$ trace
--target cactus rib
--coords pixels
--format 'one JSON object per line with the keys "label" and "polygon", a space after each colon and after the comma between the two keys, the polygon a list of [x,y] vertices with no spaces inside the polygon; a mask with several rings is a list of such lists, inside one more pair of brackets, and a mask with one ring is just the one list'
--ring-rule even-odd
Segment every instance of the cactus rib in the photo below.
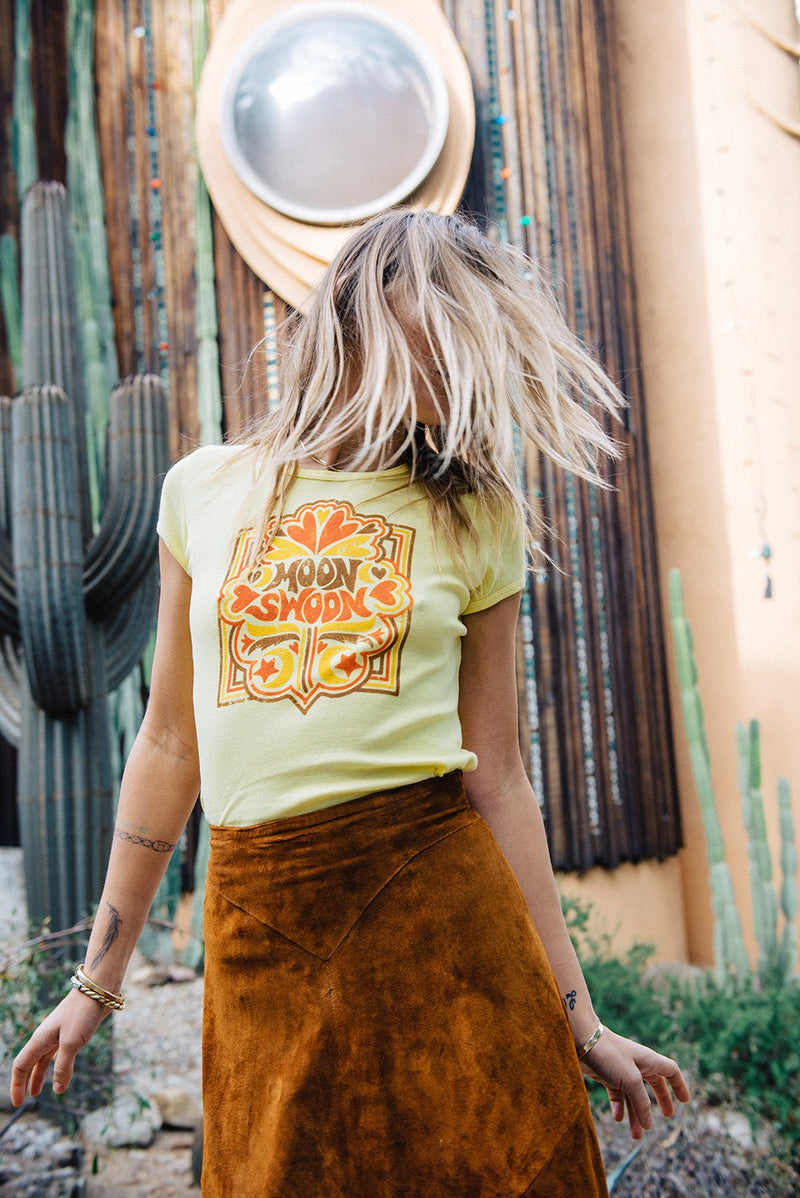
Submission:
{"label": "cactus rib", "polygon": [[795,832],[791,806],[791,795],[788,781],[781,777],[778,781],[778,797],[781,845],[781,867],[782,871],[781,908],[784,919],[784,925],[781,946],[781,961],[784,977],[791,977],[795,969],[797,958],[797,930],[796,923],[798,908],[797,869],[798,856],[795,844]]}
{"label": "cactus rib", "polygon": [[74,315],[75,277],[71,242],[68,235],[69,214],[66,190],[60,183],[36,183],[29,193],[22,214],[22,235],[24,246],[22,261],[23,359],[23,386],[54,383],[68,396],[71,437],[77,460],[77,488],[83,545],[87,544],[92,534],[85,427],[85,399],[80,341]]}
{"label": "cactus rib", "polygon": [[84,650],[85,620],[82,591],[82,553],[74,458],[70,438],[68,403],[65,395],[56,387],[46,385],[25,389],[13,407],[14,473],[14,558],[23,648],[32,695],[37,704],[54,715],[63,715],[85,705],[89,694]]}
{"label": "cactus rib", "polygon": [[115,395],[108,510],[94,541],[88,470],[86,411],[81,355],[74,319],[74,279],[66,192],[59,184],[41,183],[31,187],[22,214],[23,284],[23,391],[11,404],[0,402],[0,633],[12,625],[16,600],[17,637],[0,639],[0,727],[19,745],[18,808],[31,919],[50,918],[55,926],[69,926],[87,914],[99,898],[110,844],[114,796],[108,693],[135,665],[150,635],[157,597],[155,524],[159,480],[167,465],[166,406],[160,387],[149,380],[128,380]]}
{"label": "cactus rib", "polygon": [[13,570],[13,552],[10,538],[11,522],[11,428],[12,402],[8,397],[0,396],[0,633],[19,637],[19,629],[15,582]]}
{"label": "cactus rib", "polygon": [[109,435],[108,476],[106,507],[98,535],[88,548],[84,573],[84,588],[87,611],[93,619],[101,621],[139,584],[151,561],[148,552],[154,543],[161,479],[167,468],[166,452],[167,416],[160,379],[152,375],[127,379],[115,389],[112,401],[112,420]]}
{"label": "cactus rib", "polygon": [[729,981],[743,981],[750,972],[730,871],[724,856],[724,846],[714,798],[710,759],[704,724],[704,717],[690,627],[684,611],[680,572],[673,568],[669,574],[670,608],[682,707],[696,789],[700,801],[707,846],[714,917],[714,951],[717,982],[722,985]]}
{"label": "cactus rib", "polygon": [[154,609],[158,598],[159,582],[157,565],[153,562],[143,580],[134,592],[103,625],[106,648],[106,665],[109,689],[116,689],[138,663],[145,649],[152,630]]}
{"label": "cactus rib", "polygon": [[12,639],[5,635],[0,641],[0,731],[12,745],[19,746],[21,733],[21,711],[20,694],[21,668],[17,650]]}

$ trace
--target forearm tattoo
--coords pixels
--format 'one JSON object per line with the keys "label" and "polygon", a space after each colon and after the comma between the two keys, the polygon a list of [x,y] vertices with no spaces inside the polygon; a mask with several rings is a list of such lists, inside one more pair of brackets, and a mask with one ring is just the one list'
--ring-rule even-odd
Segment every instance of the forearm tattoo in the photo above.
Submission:
{"label": "forearm tattoo", "polygon": [[151,839],[135,833],[131,833],[117,827],[114,834],[116,837],[129,842],[152,850],[159,853],[171,853],[177,846],[177,842],[173,843],[158,839]]}
{"label": "forearm tattoo", "polygon": [[577,994],[575,990],[572,990],[564,995],[564,1001],[570,1011],[574,1010],[577,999]]}
{"label": "forearm tattoo", "polygon": [[119,912],[113,905],[106,901],[105,904],[108,908],[110,913],[108,924],[100,949],[94,957],[90,966],[92,970],[97,967],[107,954],[110,949],[117,938],[123,922]]}

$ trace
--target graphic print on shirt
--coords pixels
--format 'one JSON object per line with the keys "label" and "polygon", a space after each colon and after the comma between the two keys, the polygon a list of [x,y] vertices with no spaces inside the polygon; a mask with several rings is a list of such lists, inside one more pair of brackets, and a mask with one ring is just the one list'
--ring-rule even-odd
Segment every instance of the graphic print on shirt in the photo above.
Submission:
{"label": "graphic print on shirt", "polygon": [[218,707],[251,699],[265,701],[289,698],[304,714],[320,696],[334,697],[358,691],[398,694],[402,648],[408,632],[412,608],[410,567],[415,530],[386,522],[382,516],[358,514],[349,502],[328,501],[308,502],[282,518],[270,548],[248,569],[246,564],[256,531],[251,528],[241,530],[218,599],[220,655]]}

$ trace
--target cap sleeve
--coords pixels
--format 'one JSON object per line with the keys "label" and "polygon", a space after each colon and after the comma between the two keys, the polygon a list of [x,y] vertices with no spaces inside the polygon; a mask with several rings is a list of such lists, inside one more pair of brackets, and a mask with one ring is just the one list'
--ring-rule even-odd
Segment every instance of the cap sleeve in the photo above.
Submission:
{"label": "cap sleeve", "polygon": [[157,531],[172,554],[186,572],[190,573],[187,554],[186,510],[184,490],[185,458],[175,463],[168,471],[163,481],[157,525]]}
{"label": "cap sleeve", "polygon": [[485,517],[476,519],[476,528],[481,548],[481,568],[478,585],[470,588],[470,600],[462,614],[471,614],[488,608],[523,589],[525,576],[525,540],[522,516],[515,507],[502,520],[497,530],[491,526]]}

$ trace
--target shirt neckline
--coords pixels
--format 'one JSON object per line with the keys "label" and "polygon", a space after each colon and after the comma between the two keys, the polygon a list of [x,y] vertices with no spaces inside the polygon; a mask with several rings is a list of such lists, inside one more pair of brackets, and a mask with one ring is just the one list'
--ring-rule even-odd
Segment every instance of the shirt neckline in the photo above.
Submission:
{"label": "shirt neckline", "polygon": [[370,480],[397,477],[409,474],[408,464],[401,464],[395,466],[373,471],[348,471],[340,470],[308,469],[298,470],[296,476],[299,479],[320,480],[329,482],[361,480]]}

